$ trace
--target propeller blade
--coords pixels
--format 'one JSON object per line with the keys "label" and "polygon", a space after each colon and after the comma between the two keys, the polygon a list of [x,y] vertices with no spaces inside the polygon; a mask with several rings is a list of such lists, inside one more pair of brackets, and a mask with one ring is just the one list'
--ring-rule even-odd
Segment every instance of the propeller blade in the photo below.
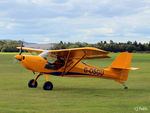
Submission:
{"label": "propeller blade", "polygon": [[21,47],[19,55],[21,55],[23,51],[22,49],[23,45],[23,40],[21,43]]}
{"label": "propeller blade", "polygon": [[17,63],[17,60],[15,59],[13,59],[13,64]]}
{"label": "propeller blade", "polygon": [[15,64],[20,64],[20,63],[17,59],[13,59],[12,63]]}

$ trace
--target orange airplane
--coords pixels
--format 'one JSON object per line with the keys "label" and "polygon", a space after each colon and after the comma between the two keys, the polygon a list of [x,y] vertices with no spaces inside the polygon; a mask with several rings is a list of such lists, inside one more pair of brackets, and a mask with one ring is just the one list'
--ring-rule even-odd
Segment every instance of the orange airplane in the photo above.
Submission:
{"label": "orange airplane", "polygon": [[[20,51],[19,55],[14,56],[17,60],[21,61],[21,63],[24,67],[33,72],[33,73],[38,72],[38,74],[35,79],[33,79],[28,82],[28,86],[31,88],[36,88],[38,84],[37,83],[37,79],[42,75],[46,75],[46,81],[43,86],[44,91],[45,90],[51,90],[53,89],[53,85],[49,80],[49,75],[52,75],[64,77],[94,77],[99,78],[110,79],[120,83],[124,86],[124,90],[129,88],[125,85],[126,80],[127,82],[128,74],[129,70],[135,70],[138,68],[131,68],[130,66],[132,55],[132,53],[123,52],[119,54],[119,55],[115,60],[109,67],[104,69],[90,65],[81,61],[81,60],[90,59],[107,58],[111,58],[108,56],[109,52],[99,49],[91,47],[79,48],[71,49],[51,50],[34,49],[30,48],[20,47],[16,47],[21,50]],[[23,50],[29,51],[28,52],[32,55],[22,55]],[[34,51],[38,56],[33,54]]]}

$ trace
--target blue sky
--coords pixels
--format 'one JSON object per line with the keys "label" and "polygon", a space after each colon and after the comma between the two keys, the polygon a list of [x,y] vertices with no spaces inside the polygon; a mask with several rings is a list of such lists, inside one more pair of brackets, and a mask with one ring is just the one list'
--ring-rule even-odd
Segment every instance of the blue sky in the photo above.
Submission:
{"label": "blue sky", "polygon": [[107,41],[112,40],[116,42],[125,42],[129,40],[132,41],[136,41],[144,43],[150,41],[150,0],[0,0],[0,39],[24,40],[24,41],[40,43],[56,43],[61,40],[67,42],[75,42],[79,41],[82,42],[95,43],[99,41]]}

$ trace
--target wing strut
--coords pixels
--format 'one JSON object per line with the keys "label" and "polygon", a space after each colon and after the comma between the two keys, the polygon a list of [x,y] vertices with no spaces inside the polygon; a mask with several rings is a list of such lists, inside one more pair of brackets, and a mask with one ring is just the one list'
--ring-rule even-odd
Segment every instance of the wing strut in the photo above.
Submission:
{"label": "wing strut", "polygon": [[65,62],[64,71],[63,71],[61,76],[63,76],[65,73],[68,61],[69,61],[70,52],[69,50],[66,61]]}
{"label": "wing strut", "polygon": [[67,72],[67,73],[73,69],[86,55],[86,53],[83,49],[84,55],[71,67]]}
{"label": "wing strut", "polygon": [[27,50],[32,56],[33,54],[30,50]]}

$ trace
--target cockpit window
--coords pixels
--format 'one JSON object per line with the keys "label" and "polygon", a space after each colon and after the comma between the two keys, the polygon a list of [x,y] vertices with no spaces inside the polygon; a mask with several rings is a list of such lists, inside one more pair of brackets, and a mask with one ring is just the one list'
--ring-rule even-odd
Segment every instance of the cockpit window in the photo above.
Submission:
{"label": "cockpit window", "polygon": [[50,51],[49,50],[45,50],[45,51],[38,55],[44,58],[46,61],[48,57],[50,53]]}
{"label": "cockpit window", "polygon": [[45,50],[47,51],[42,52],[39,56],[43,57],[46,61],[48,59],[48,62],[53,63],[55,62],[57,58],[56,57],[55,55],[52,55],[48,58],[48,57],[50,53],[50,51],[49,51]]}
{"label": "cockpit window", "polygon": [[[64,66],[65,62],[63,58],[61,56],[53,54],[52,56],[52,54],[50,55],[50,51],[49,50],[45,50],[47,51],[42,52],[39,56],[43,57],[46,61],[47,59],[47,62],[45,66],[46,69],[51,69],[56,70]],[[49,58],[49,54],[50,56]]]}
{"label": "cockpit window", "polygon": [[55,57],[50,57],[48,60],[48,62],[53,63],[58,59]]}

